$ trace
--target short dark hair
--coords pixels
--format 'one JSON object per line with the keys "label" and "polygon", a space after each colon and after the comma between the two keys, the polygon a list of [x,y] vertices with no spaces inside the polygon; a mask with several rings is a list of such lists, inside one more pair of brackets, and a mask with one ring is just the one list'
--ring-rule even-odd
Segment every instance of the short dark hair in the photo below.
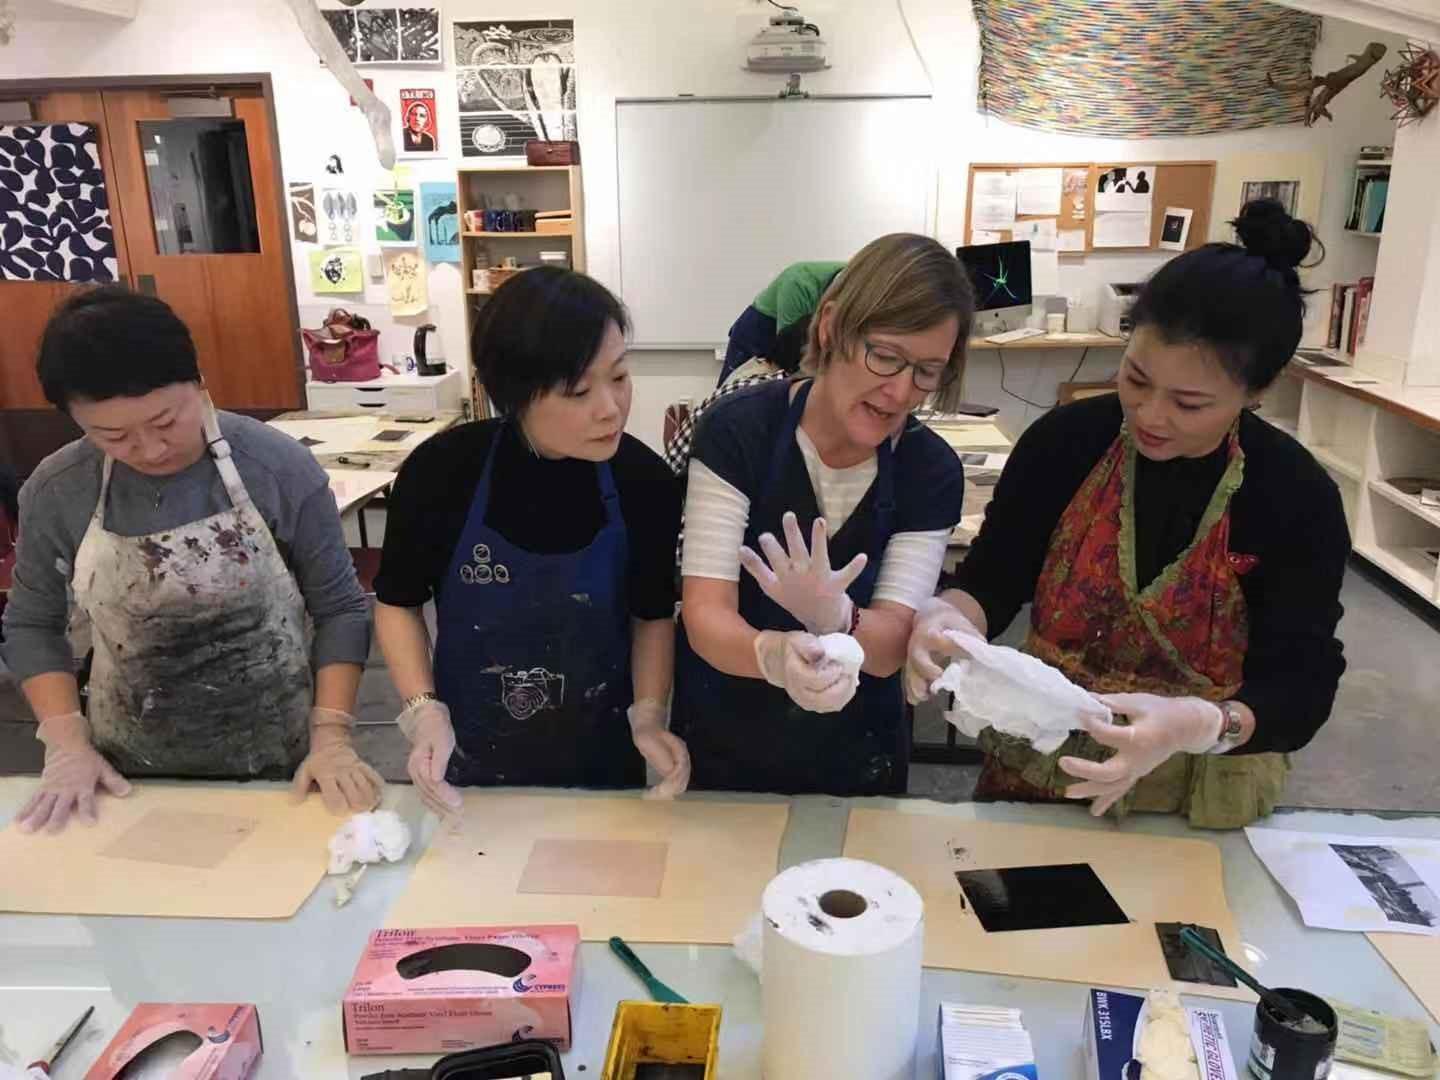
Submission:
{"label": "short dark hair", "polygon": [[187,326],[164,301],[116,285],[107,285],[80,292],[61,304],[51,316],[42,335],[37,360],[37,374],[47,400],[64,412],[75,399],[101,401],[117,397],[140,397],[174,383],[201,381],[196,350]]}
{"label": "short dark hair", "polygon": [[573,270],[543,266],[517,274],[501,285],[477,315],[472,334],[472,362],[481,385],[502,415],[517,415],[539,396],[560,386],[570,390],[579,382],[601,346],[608,324],[614,323],[622,334],[628,334],[630,324],[623,304],[596,280]]}
{"label": "short dark hair", "polygon": [[1308,224],[1292,217],[1276,199],[1258,199],[1247,203],[1232,222],[1241,244],[1211,243],[1178,256],[1159,269],[1143,286],[1130,313],[1134,327],[1151,326],[1172,344],[1196,343],[1213,348],[1226,372],[1253,393],[1269,387],[1293,356],[1302,336],[1307,291],[1302,288],[1297,270],[1318,240]]}

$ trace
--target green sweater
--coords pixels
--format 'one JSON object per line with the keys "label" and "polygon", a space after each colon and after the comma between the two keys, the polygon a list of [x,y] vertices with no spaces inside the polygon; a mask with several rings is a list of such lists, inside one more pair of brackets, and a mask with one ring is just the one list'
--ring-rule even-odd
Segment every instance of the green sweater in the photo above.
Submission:
{"label": "green sweater", "polygon": [[844,262],[829,261],[796,262],[788,266],[754,299],[753,306],[760,312],[775,319],[777,332],[815,312],[824,290],[834,275],[844,267]]}

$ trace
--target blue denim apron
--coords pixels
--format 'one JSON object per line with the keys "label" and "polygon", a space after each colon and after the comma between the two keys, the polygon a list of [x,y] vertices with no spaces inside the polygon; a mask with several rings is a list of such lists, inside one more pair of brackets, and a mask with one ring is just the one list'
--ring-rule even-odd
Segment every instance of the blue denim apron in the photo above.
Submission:
{"label": "blue denim apron", "polygon": [[518,548],[486,523],[495,460],[506,431],[502,428],[491,445],[460,539],[438,595],[438,630],[435,661],[437,694],[451,709],[457,743],[446,777],[452,784],[641,787],[645,781],[644,760],[633,747],[626,712],[633,699],[630,669],[630,624],[627,595],[627,538],[610,464],[596,463],[605,521],[588,546],[574,553],[538,554]]}
{"label": "blue denim apron", "polygon": [[[682,622],[677,631],[676,685],[671,728],[688,742],[692,761],[692,788],[846,795],[899,794],[907,788],[910,741],[899,674],[881,679],[862,673],[856,695],[841,713],[819,714],[797,707],[785,691],[759,679],[736,677],[715,670],[692,649]],[[744,541],[756,551],[761,532],[783,535],[781,520],[786,510],[793,510],[806,537],[820,510],[795,437],[812,383],[806,381],[796,393],[773,451],[765,489],[751,494],[751,514]],[[870,603],[883,553],[893,531],[895,516],[893,451],[888,438],[877,450],[877,476],[869,492],[828,545],[833,565],[842,566],[863,550],[869,565],[848,590],[853,603],[862,608]],[[751,575],[742,572],[739,588],[739,614],[759,630],[803,630],[802,625],[761,591]]]}

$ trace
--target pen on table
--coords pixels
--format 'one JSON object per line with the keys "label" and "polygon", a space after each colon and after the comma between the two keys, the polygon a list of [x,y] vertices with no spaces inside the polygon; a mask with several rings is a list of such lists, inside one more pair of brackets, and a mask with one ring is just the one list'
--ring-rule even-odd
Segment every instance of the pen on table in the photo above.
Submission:
{"label": "pen on table", "polygon": [[33,1077],[48,1078],[55,1063],[94,1012],[94,1006],[90,1006],[53,1046],[45,1058],[30,1063],[26,1071]]}

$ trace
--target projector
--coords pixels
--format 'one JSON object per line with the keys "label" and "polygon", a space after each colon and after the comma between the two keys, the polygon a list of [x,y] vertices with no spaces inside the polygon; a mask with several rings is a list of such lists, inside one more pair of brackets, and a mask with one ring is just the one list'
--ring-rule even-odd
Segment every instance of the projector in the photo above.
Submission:
{"label": "projector", "polygon": [[791,74],[823,70],[829,67],[827,59],[827,45],[816,25],[806,22],[798,10],[792,8],[769,18],[769,25],[751,40],[747,53],[747,70],[775,74]]}

